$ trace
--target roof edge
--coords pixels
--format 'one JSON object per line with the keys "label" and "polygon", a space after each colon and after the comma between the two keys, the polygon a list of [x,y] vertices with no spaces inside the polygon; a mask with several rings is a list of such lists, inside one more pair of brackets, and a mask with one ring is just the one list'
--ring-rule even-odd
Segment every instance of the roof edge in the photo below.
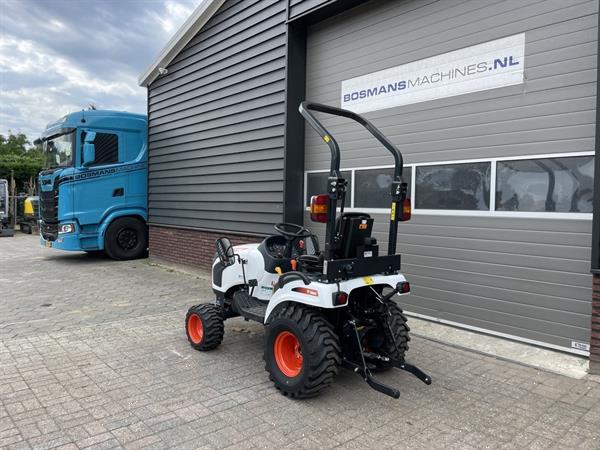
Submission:
{"label": "roof edge", "polygon": [[147,87],[151,83],[159,76],[158,67],[164,67],[169,64],[204,26],[223,4],[226,0],[204,0],[199,4],[191,15],[170,39],[152,63],[138,78],[138,84],[143,87]]}

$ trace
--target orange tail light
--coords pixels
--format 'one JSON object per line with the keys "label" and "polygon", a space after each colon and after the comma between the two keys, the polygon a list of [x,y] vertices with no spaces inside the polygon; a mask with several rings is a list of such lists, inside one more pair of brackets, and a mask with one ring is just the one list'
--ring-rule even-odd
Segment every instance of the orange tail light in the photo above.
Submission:
{"label": "orange tail light", "polygon": [[406,221],[410,220],[411,216],[411,202],[410,198],[407,198],[403,200],[402,205],[402,210],[400,216],[399,221]]}
{"label": "orange tail light", "polygon": [[312,221],[316,222],[327,223],[328,208],[328,204],[329,196],[325,194],[317,195],[311,197],[310,207],[311,219]]}

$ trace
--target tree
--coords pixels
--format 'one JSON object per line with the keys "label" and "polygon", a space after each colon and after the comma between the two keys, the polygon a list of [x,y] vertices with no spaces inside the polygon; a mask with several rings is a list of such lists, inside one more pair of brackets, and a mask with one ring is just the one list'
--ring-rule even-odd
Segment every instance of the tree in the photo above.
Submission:
{"label": "tree", "polygon": [[10,179],[14,175],[17,193],[25,191],[31,194],[35,191],[35,180],[40,170],[42,169],[44,160],[42,151],[39,146],[32,146],[23,133],[13,134],[9,131],[8,137],[0,134],[0,178]]}

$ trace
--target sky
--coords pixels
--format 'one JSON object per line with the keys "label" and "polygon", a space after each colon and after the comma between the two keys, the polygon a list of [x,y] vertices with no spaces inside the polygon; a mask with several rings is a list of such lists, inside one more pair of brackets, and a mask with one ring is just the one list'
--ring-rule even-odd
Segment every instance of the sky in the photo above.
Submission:
{"label": "sky", "polygon": [[70,112],[87,109],[91,103],[98,109],[110,109],[142,113],[146,114],[146,89],[138,86],[138,77],[152,62],[169,40],[202,0],[0,0],[0,134],[23,132],[32,141],[38,137],[48,124]]}

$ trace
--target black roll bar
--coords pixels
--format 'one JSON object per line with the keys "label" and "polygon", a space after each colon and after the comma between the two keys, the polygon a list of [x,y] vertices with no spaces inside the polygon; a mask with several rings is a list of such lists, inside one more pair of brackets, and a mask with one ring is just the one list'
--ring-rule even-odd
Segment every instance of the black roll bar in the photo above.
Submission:
{"label": "black roll bar", "polygon": [[328,207],[328,219],[326,228],[325,259],[332,259],[333,251],[339,244],[339,238],[336,234],[335,226],[337,203],[341,199],[341,208],[343,212],[346,182],[340,175],[340,152],[338,143],[329,132],[315,116],[312,111],[348,118],[357,122],[373,135],[392,155],[394,159],[394,178],[391,191],[392,200],[391,207],[388,254],[392,255],[396,253],[397,231],[397,224],[402,208],[402,201],[407,197],[407,183],[402,183],[403,159],[401,152],[385,135],[370,122],[360,115],[351,111],[322,104],[305,101],[299,105],[299,112],[329,147],[331,154],[331,162],[328,183],[329,202]]}
{"label": "black roll bar", "polygon": [[359,123],[366,129],[391,153],[394,158],[395,164],[394,178],[402,176],[403,164],[403,158],[401,153],[397,147],[378,129],[373,124],[363,117],[351,111],[322,104],[305,101],[299,105],[299,110],[305,119],[317,132],[328,145],[331,151],[332,158],[331,169],[339,172],[340,160],[340,152],[337,142],[320,122],[316,118],[310,111],[314,111],[349,118]]}

